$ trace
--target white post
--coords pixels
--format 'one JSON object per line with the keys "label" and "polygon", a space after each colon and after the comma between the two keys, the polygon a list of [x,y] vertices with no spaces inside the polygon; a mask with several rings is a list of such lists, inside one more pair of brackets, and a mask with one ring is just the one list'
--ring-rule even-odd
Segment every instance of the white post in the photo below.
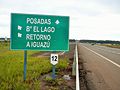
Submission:
{"label": "white post", "polygon": [[77,44],[76,45],[76,49],[75,47],[76,53],[75,51],[76,55],[76,90],[80,90],[79,77],[79,73],[78,60],[78,55]]}

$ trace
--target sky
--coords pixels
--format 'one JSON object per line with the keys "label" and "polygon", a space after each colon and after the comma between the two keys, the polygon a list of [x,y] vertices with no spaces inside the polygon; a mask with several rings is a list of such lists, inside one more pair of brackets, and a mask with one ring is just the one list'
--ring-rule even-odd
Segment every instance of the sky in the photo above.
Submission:
{"label": "sky", "polygon": [[120,0],[0,0],[0,38],[3,37],[10,37],[10,25],[11,19],[10,17],[11,13],[17,13],[36,14],[55,15],[69,16],[70,18],[70,25],[69,30],[70,28],[69,38],[72,39],[78,39],[78,40],[82,39],[101,40],[116,40],[120,41]]}

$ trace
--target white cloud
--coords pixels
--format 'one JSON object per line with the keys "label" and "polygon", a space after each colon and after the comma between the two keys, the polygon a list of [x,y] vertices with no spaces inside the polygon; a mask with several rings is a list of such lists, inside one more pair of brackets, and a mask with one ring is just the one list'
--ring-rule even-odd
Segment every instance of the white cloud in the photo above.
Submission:
{"label": "white cloud", "polygon": [[[70,16],[70,38],[81,39],[106,39],[119,40],[120,36],[119,37],[120,31],[120,24],[119,26],[120,20],[120,16],[119,9],[118,0],[77,0],[59,0],[61,1],[53,0],[44,0],[46,1],[40,0],[31,0],[27,1],[23,0],[13,0],[9,1],[7,0],[4,0],[0,1],[0,21],[0,36],[4,35],[9,36],[10,36],[10,14],[11,12],[22,13],[44,14],[57,15],[65,15]],[[7,33],[4,32],[6,31]],[[108,2],[110,3],[107,3]],[[2,31],[3,30],[5,31]]]}
{"label": "white cloud", "polygon": [[0,27],[0,38],[3,37],[1,38],[6,37],[10,37],[10,30],[7,30],[10,28],[6,27]]}
{"label": "white cloud", "polygon": [[[120,21],[120,17],[119,15],[109,14],[105,14],[107,15],[102,15],[91,17],[93,16],[85,16],[87,17],[83,16],[83,17],[81,21],[82,21],[80,25],[80,31],[78,31],[80,35],[79,36],[80,38],[93,39],[108,39],[117,40],[115,39],[119,40],[119,38],[116,38],[117,35],[120,34],[120,24],[119,26]],[[114,35],[115,37],[113,37]]]}

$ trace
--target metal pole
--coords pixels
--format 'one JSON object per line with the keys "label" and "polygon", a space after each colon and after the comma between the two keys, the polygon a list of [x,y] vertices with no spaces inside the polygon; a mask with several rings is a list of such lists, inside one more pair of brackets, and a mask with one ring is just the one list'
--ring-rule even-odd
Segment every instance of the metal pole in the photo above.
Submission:
{"label": "metal pole", "polygon": [[56,78],[55,75],[55,65],[52,65],[52,79],[54,80]]}
{"label": "metal pole", "polygon": [[76,90],[80,90],[80,86],[79,77],[79,70],[78,59],[78,55],[77,44],[76,45],[75,51],[76,50],[75,54],[76,56],[75,55],[76,59]]}
{"label": "metal pole", "polygon": [[24,82],[26,79],[26,75],[27,63],[27,51],[25,49],[24,54]]}

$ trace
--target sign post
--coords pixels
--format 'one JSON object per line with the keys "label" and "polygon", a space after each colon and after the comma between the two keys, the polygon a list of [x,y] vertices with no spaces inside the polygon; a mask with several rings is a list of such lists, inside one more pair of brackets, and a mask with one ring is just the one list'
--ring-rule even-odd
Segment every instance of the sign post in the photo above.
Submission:
{"label": "sign post", "polygon": [[[12,13],[11,16],[11,39],[10,48],[13,50],[24,50],[24,80],[26,80],[26,76],[27,60],[27,50],[32,50],[49,51],[69,51],[69,17],[67,16],[62,16],[44,15],[28,14]],[[57,64],[58,58],[58,55],[53,56],[55,55],[52,56],[53,70],[53,78],[55,78],[55,64]],[[57,59],[54,58],[56,58],[57,56]]]}
{"label": "sign post", "polygon": [[24,82],[26,80],[26,76],[27,66],[27,51],[25,49],[24,54]]}
{"label": "sign post", "polygon": [[51,59],[50,60],[52,61],[50,61],[52,65],[52,78],[55,79],[56,78],[55,73],[55,66],[58,62],[58,54],[51,54]]}
{"label": "sign post", "polygon": [[52,78],[54,81],[56,77],[55,74],[55,65],[52,65]]}

